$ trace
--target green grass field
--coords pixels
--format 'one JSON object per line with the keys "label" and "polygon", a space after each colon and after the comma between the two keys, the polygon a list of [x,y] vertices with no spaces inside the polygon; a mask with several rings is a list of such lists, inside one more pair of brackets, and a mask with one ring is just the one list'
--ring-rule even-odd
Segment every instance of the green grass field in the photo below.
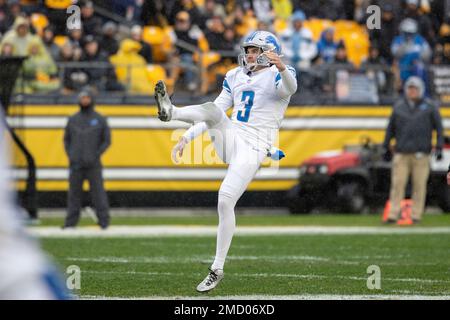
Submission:
{"label": "green grass field", "polygon": [[[218,288],[207,295],[200,295],[194,289],[206,274],[215,252],[215,236],[191,236],[76,238],[41,238],[41,245],[56,261],[63,271],[70,265],[78,265],[81,270],[81,289],[73,292],[82,297],[115,297],[128,298],[151,297],[185,297],[268,296],[291,295],[295,297],[309,295],[391,295],[450,296],[450,231],[432,232],[433,227],[450,227],[450,217],[446,215],[428,215],[420,226],[406,227],[388,226],[393,230],[400,228],[429,228],[430,233],[414,234],[353,234],[269,235],[235,236],[225,268],[225,278]],[[306,216],[237,216],[237,226],[380,226],[379,216],[324,215]],[[188,217],[114,218],[113,225],[143,226],[148,225],[216,225],[217,217]],[[378,265],[381,271],[381,290],[371,290],[367,289],[367,268],[371,265]],[[47,218],[42,221],[42,226],[60,226],[62,218]],[[93,221],[83,220],[81,225],[90,225]]]}

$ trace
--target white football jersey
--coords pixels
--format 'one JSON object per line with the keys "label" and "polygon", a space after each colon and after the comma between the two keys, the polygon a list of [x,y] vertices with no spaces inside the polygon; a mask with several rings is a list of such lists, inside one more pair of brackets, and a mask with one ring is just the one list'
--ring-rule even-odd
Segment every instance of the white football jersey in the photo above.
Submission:
{"label": "white football jersey", "polygon": [[[214,103],[225,110],[234,105],[231,119],[239,134],[246,140],[258,149],[269,149],[274,143],[276,138],[290,100],[291,95],[282,94],[282,85],[281,76],[275,65],[252,73],[241,67],[234,68],[227,73],[223,85],[223,89],[221,93]],[[292,73],[295,79],[296,74],[294,68],[290,66],[286,66],[287,70]]]}

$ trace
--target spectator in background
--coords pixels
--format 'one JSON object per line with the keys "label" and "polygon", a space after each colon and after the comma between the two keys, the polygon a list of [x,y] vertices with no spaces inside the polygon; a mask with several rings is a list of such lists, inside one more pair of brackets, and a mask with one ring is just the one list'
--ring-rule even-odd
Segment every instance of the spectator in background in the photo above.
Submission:
{"label": "spectator in background", "polygon": [[319,54],[321,58],[324,62],[329,63],[333,61],[335,57],[338,44],[334,39],[334,32],[335,34],[334,28],[330,28],[332,27],[326,29],[322,32],[321,37],[317,45],[318,47]]}
{"label": "spectator in background", "polygon": [[151,64],[153,61],[152,49],[150,45],[147,42],[143,41],[142,34],[142,27],[138,25],[134,25],[131,29],[130,36],[131,34],[131,39],[137,42],[141,45],[141,49],[138,53],[145,59],[147,64]]}
{"label": "spectator in background", "polygon": [[275,17],[275,13],[272,6],[271,0],[255,0],[249,1],[243,0],[245,1],[241,1],[241,5],[242,5],[244,10],[251,10],[258,21],[263,21],[267,22],[269,21],[273,21]]}
{"label": "spectator in background", "polygon": [[378,29],[369,30],[370,40],[373,45],[378,47],[380,51],[380,55],[385,59],[387,63],[391,64],[393,60],[391,52],[391,45],[393,40],[396,35],[398,28],[398,23],[396,19],[395,8],[391,3],[384,3],[381,8],[382,12],[381,22],[382,28]]}
{"label": "spectator in background", "polygon": [[220,17],[221,19],[225,19],[226,17],[226,13],[225,9],[223,5],[218,3],[214,0],[205,0],[205,2],[204,6],[199,8],[200,12],[202,16],[202,26],[206,26],[206,22],[210,19],[214,17]]}
{"label": "spectator in background", "polygon": [[[239,40],[236,35],[234,28],[230,27],[225,27],[223,34],[224,41],[222,44],[221,50],[229,52],[229,54],[221,56],[220,65],[226,68],[234,64],[238,64],[238,60],[237,58],[240,49]],[[218,82],[218,87],[224,80],[220,78]],[[219,72],[217,74],[220,74],[220,70]],[[216,75],[216,77],[220,77],[218,76]],[[222,80],[222,82],[219,81]]]}
{"label": "spectator in background", "polygon": [[396,17],[400,16],[402,14],[403,6],[405,0],[374,0],[372,5],[377,5],[381,8],[382,12],[382,14],[388,10],[390,12]]}
{"label": "spectator in background", "polygon": [[0,56],[5,57],[10,57],[14,56],[14,46],[12,43],[6,42],[1,46]]}
{"label": "spectator in background", "polygon": [[42,0],[19,0],[21,5],[21,11],[27,15],[28,16],[29,16],[34,13],[39,12],[42,10]]}
{"label": "spectator in background", "polygon": [[317,0],[313,1],[309,0],[298,0],[294,2],[294,10],[300,9],[305,12],[306,16],[311,18],[328,19],[332,20],[343,19],[347,16],[346,15],[344,3],[350,2],[352,1],[336,0]]}
{"label": "spectator in background", "polygon": [[26,14],[23,12],[22,7],[20,0],[10,0],[9,2],[8,0],[9,9],[11,16],[12,21],[15,21],[19,16],[26,17]]}
{"label": "spectator in background", "polygon": [[169,21],[173,21],[176,26],[176,18],[180,12],[188,12],[190,19],[190,24],[197,26],[203,29],[203,28],[207,27],[203,24],[206,22],[201,13],[199,9],[193,0],[177,0],[174,5],[171,12]]}
{"label": "spectator in background", "polygon": [[63,228],[74,228],[78,223],[80,215],[82,196],[83,191],[82,187],[84,180],[89,180],[90,191],[98,220],[99,225],[102,229],[106,229],[109,225],[110,220],[108,199],[103,184],[101,157],[111,144],[111,133],[106,118],[95,111],[95,104],[93,94],[91,90],[84,90],[78,95],[80,111],[69,118],[64,134],[64,147],[69,160],[70,172],[69,181],[68,204],[67,214]]}
{"label": "spectator in background", "polygon": [[57,67],[53,59],[50,55],[41,41],[37,37],[30,42],[27,56],[29,57],[24,61],[23,66],[24,85],[23,87],[24,93],[40,93],[53,91],[59,88],[59,80],[57,76]]}
{"label": "spectator in background", "polygon": [[[62,94],[70,94],[82,88],[87,85],[89,79],[87,74],[83,68],[74,66],[65,66],[60,70],[62,73],[62,79],[63,83]],[[57,61],[63,63],[68,63],[78,61],[81,59],[82,50],[78,47],[74,48],[70,42],[66,42],[62,47]]]}
{"label": "spectator in background", "polygon": [[254,22],[254,17],[247,15],[242,7],[238,5],[239,6],[236,6],[233,12],[225,19],[226,21],[225,25],[233,25],[235,29],[238,36],[239,37],[243,37],[247,35],[254,27],[253,20]]}
{"label": "spectator in background", "polygon": [[334,58],[333,63],[336,67],[336,65],[346,68],[354,68],[354,67],[353,63],[348,60],[347,51],[345,44],[342,40],[338,45],[336,51],[335,57]]}
{"label": "spectator in background", "polygon": [[224,50],[224,47],[226,44],[224,37],[224,33],[225,27],[222,20],[219,16],[215,16],[207,21],[207,29],[205,33],[205,36],[208,42],[210,50]]}
{"label": "spectator in background", "polygon": [[258,20],[257,23],[256,29],[252,30],[252,32],[257,30],[266,31],[273,33],[275,33],[274,29],[273,28],[273,20],[269,19],[267,20]]}
{"label": "spectator in background", "polygon": [[81,4],[81,21],[83,28],[83,34],[86,35],[92,35],[96,36],[100,34],[101,30],[102,22],[100,18],[95,15],[95,13],[94,6],[92,1],[85,1],[85,2]]}
{"label": "spectator in background", "polygon": [[53,30],[50,26],[48,26],[44,28],[43,32],[42,39],[47,51],[49,52],[53,60],[57,60],[58,57],[60,53],[60,49],[59,47],[54,41],[55,36]]}
{"label": "spectator in background", "polygon": [[160,0],[144,0],[142,6],[140,17],[140,21],[142,25],[149,25],[158,26],[162,27],[168,24],[166,16],[166,1]]}
{"label": "spectator in background", "polygon": [[354,66],[348,59],[347,55],[347,51],[344,42],[341,41],[337,46],[335,54],[333,60],[320,66],[320,70],[322,73],[322,89],[326,92],[332,92],[335,86],[338,74],[343,74],[348,75]]}
{"label": "spectator in background", "polygon": [[[199,47],[199,43],[200,31],[193,28],[190,21],[190,17],[189,13],[185,11],[180,11],[176,17],[176,22],[173,35],[177,53],[176,61],[177,59],[181,62],[184,75],[184,83],[189,91],[195,91],[198,86],[195,76],[195,72],[190,67],[194,64],[193,55],[193,50]],[[176,81],[177,75],[175,74],[174,80]],[[189,46],[192,50],[188,50]]]}
{"label": "spectator in background", "polygon": [[132,21],[135,17],[134,13],[136,4],[134,0],[108,0],[104,2],[106,4],[108,9],[118,15],[124,18],[128,21]]}
{"label": "spectator in background", "polygon": [[402,21],[400,25],[400,35],[394,38],[391,48],[394,57],[399,68],[401,83],[405,83],[406,79],[412,76],[418,76],[426,83],[426,73],[425,64],[430,61],[432,52],[430,47],[426,40],[422,36],[418,34],[418,27],[416,21],[408,18]]}
{"label": "spectator in background", "polygon": [[421,13],[419,0],[406,0],[406,6],[402,16],[401,15],[402,20],[407,19],[407,18],[412,19],[416,21],[418,26],[418,33],[425,38],[428,43],[433,47],[436,42],[436,34],[434,29],[433,24],[429,16],[425,14]]}
{"label": "spectator in background", "polygon": [[141,47],[140,43],[131,39],[125,39],[120,43],[120,47],[118,53],[110,57],[110,62],[115,66],[115,74],[122,85],[128,89],[128,92],[138,94],[149,94],[153,90],[148,79],[148,75],[146,67],[147,64],[145,60],[139,53]]}
{"label": "spectator in background", "polygon": [[119,43],[116,38],[117,30],[117,26],[114,22],[110,21],[109,21],[103,25],[102,30],[101,39],[100,37],[99,44],[100,46],[108,56],[115,54],[116,54],[119,48]]}
{"label": "spectator in background", "polygon": [[8,1],[6,0],[0,0],[0,37],[7,32],[14,22],[14,18],[11,13],[8,5]]}
{"label": "spectator in background", "polygon": [[289,20],[292,14],[293,10],[293,5],[291,0],[272,0],[272,5],[274,13],[276,19]]}
{"label": "spectator in background", "polygon": [[[365,24],[367,17],[367,8],[371,5],[373,1],[371,0],[361,0],[357,1],[354,1],[355,5],[354,7],[352,20],[354,20],[359,23],[361,24]],[[350,1],[346,1],[344,2],[348,2]]]}
{"label": "spectator in background", "polygon": [[28,19],[20,16],[16,18],[11,30],[8,31],[2,39],[0,44],[0,48],[6,42],[13,44],[14,48],[14,54],[18,56],[27,56],[30,44],[33,40],[37,38],[36,42],[37,41],[41,41],[39,37],[30,33],[30,25]]}
{"label": "spectator in background", "polygon": [[88,75],[88,84],[91,88],[95,88],[98,91],[123,91],[123,86],[118,83],[113,67],[109,61],[107,56],[100,48],[97,40],[92,35],[88,35],[85,40],[84,53],[81,61],[90,63],[93,67],[84,68],[85,73]]}
{"label": "spectator in background", "polygon": [[84,35],[82,27],[81,29],[73,29],[69,31],[68,38],[73,47],[83,48],[84,46],[84,39],[83,41]]}
{"label": "spectator in background", "polygon": [[404,198],[406,185],[411,174],[412,177],[412,219],[415,224],[420,222],[424,211],[428,179],[430,168],[430,156],[432,149],[432,134],[435,129],[437,136],[437,141],[435,155],[438,161],[442,160],[442,150],[444,142],[442,122],[438,106],[424,96],[425,90],[424,82],[419,77],[411,77],[405,82],[404,97],[395,103],[388,125],[383,145],[385,160],[391,160],[390,142],[393,137],[396,141],[391,177],[391,186],[390,195],[391,207],[388,218],[387,223],[396,223],[400,216],[400,203]]}
{"label": "spectator in background", "polygon": [[442,65],[450,65],[450,15],[440,27],[438,43],[435,47],[434,53],[433,64]]}
{"label": "spectator in background", "polygon": [[55,35],[65,35],[67,28],[66,24],[68,15],[66,11],[69,6],[72,5],[72,0],[44,0],[45,8],[45,12],[50,24],[54,29]]}
{"label": "spectator in background", "polygon": [[82,61],[85,62],[91,63],[93,67],[85,67],[84,70],[89,77],[88,84],[89,86],[94,87],[98,86],[100,84],[107,73],[107,70],[104,68],[107,61],[107,58],[99,46],[98,41],[91,35],[87,35],[84,40],[84,50],[82,58]]}
{"label": "spectator in background", "polygon": [[284,54],[289,64],[295,67],[298,72],[303,67],[308,68],[313,58],[317,55],[318,51],[316,43],[312,39],[312,35],[311,31],[303,26],[304,21],[306,20],[306,16],[302,10],[296,10],[291,18],[291,26],[284,31],[280,36],[281,43],[283,48]]}
{"label": "spectator in background", "polygon": [[[239,50],[239,41],[237,38],[234,28],[230,27],[225,27],[224,33],[224,37],[225,41],[223,45],[223,50],[229,51],[233,51],[238,52]],[[235,54],[234,56],[230,58],[237,63],[237,59]]]}
{"label": "spectator in background", "polygon": [[360,69],[365,72],[369,79],[375,79],[376,81],[379,92],[387,93],[389,90],[388,84],[392,84],[388,80],[388,66],[385,59],[380,55],[380,50],[375,46],[371,46],[369,49],[369,54],[368,58],[363,61],[360,68]]}
{"label": "spectator in background", "polygon": [[144,0],[134,0],[132,16],[131,21],[136,24],[140,24],[142,13]]}

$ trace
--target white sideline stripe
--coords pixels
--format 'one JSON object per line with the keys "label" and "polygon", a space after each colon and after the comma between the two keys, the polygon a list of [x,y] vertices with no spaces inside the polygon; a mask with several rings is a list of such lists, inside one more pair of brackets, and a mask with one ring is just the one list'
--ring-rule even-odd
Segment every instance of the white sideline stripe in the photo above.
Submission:
{"label": "white sideline stripe", "polygon": [[[28,227],[29,233],[34,236],[46,238],[72,238],[85,237],[89,238],[128,237],[153,237],[176,236],[216,236],[217,226],[169,226],[159,225],[157,226],[112,226],[106,230],[101,230],[97,227],[81,227],[71,230],[63,230],[59,227]],[[277,227],[255,226],[242,226],[236,228],[236,234],[244,236],[257,235],[359,235],[379,235],[383,234],[387,235],[400,234],[450,234],[450,227],[399,227],[395,226],[389,227],[349,227],[305,226],[281,226]]]}
{"label": "white sideline stripe", "polygon": [[[101,263],[126,264],[146,264],[150,263],[157,264],[180,263],[197,263],[199,262],[208,264],[214,257],[206,256],[174,257],[161,256],[145,257],[122,257],[100,256],[95,258],[69,257],[65,258],[65,260],[70,261],[82,262]],[[324,258],[325,257],[295,256],[290,255],[284,256],[240,256],[232,255],[227,257],[228,260],[249,261],[253,261],[257,260],[266,262],[293,261],[299,262],[300,261],[311,263],[329,263],[337,265],[359,265],[366,264],[366,261],[357,260],[349,261],[351,260]],[[380,263],[384,266],[400,266],[405,265],[426,266],[435,265],[435,263],[420,263],[416,262],[412,263],[407,261],[401,263],[395,262],[384,261]],[[355,257],[348,257],[351,259]],[[377,258],[374,257],[372,260]]]}
{"label": "white sideline stripe", "polygon": [[[339,118],[341,117],[327,117],[302,118],[285,118],[282,123],[281,129],[288,130],[328,129],[374,129],[383,130],[387,127],[388,121],[388,117],[369,117],[365,118],[351,117]],[[162,122],[155,117],[108,117],[108,122],[111,128],[116,129],[173,129],[188,128],[190,125],[180,121]],[[17,116],[8,116],[7,121],[11,127],[16,128],[45,129],[49,128],[58,129],[64,129],[67,123],[68,117],[49,117],[27,116],[23,117]],[[443,125],[445,129],[450,129],[450,120],[443,118]]]}
{"label": "white sideline stripe", "polygon": [[[237,278],[241,277],[260,278],[282,278],[313,279],[340,279],[344,280],[367,281],[367,277],[343,276],[327,276],[311,274],[291,274],[269,273],[227,273],[227,275]],[[113,274],[132,274],[137,275],[160,276],[187,276],[186,273],[158,272],[150,272],[128,271],[124,272],[120,271],[82,271],[82,273]],[[450,280],[423,279],[417,278],[387,278],[383,277],[381,281],[396,282],[428,283],[450,283]],[[196,273],[190,273],[190,275],[201,277],[204,274]],[[89,262],[89,259],[83,259],[84,262]]]}
{"label": "white sideline stripe", "polygon": [[[223,180],[227,172],[227,168],[212,168],[200,169],[188,168],[190,169],[147,168],[135,169],[112,168],[103,170],[103,175],[105,180]],[[298,177],[298,168],[276,168],[262,168],[256,173],[255,180],[296,180]],[[65,168],[58,168],[44,169],[37,169],[36,176],[38,180],[67,180],[69,176],[69,170]],[[12,178],[23,180],[27,178],[27,169],[13,169]]]}
{"label": "white sideline stripe", "polygon": [[89,295],[83,295],[79,297],[81,299],[94,300],[450,300],[450,295],[395,295],[397,294],[391,295],[341,295],[319,294],[302,294],[298,295],[241,295],[219,296],[212,296],[212,297],[204,295],[194,296],[158,296],[136,297],[112,297]]}
{"label": "white sideline stripe", "polygon": [[[169,257],[165,256],[139,257],[134,256],[128,257],[101,256],[93,258],[75,257],[68,257],[64,259],[68,261],[86,262],[109,263],[121,264],[134,263],[180,263],[206,261],[210,260],[214,257],[208,256],[198,256],[194,255],[189,257]],[[241,256],[231,255],[226,258],[229,260],[270,261],[279,261],[283,260],[290,261],[325,262],[332,262],[338,264],[342,262],[348,263],[350,261],[343,260],[333,261],[329,258],[308,256],[296,256],[292,255],[276,256]]]}
{"label": "white sideline stripe", "polygon": [[[128,128],[131,129],[141,129],[145,128],[152,129],[167,129],[190,128],[189,124],[179,121],[163,122],[155,117],[108,117],[108,123],[111,128],[122,129]],[[29,116],[21,117],[15,116],[7,117],[7,121],[10,126],[14,128],[47,129],[63,129],[66,125],[69,117],[45,117]]]}

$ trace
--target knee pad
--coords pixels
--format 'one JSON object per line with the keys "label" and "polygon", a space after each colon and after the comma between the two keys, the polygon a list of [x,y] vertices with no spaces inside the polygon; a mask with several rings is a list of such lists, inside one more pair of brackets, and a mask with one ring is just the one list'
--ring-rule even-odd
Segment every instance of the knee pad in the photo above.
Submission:
{"label": "knee pad", "polygon": [[218,204],[218,209],[219,213],[226,212],[234,212],[234,208],[236,204],[237,200],[234,200],[233,197],[230,196],[223,193],[219,193]]}
{"label": "knee pad", "polygon": [[210,119],[210,125],[215,125],[220,123],[223,119],[224,113],[225,112],[212,102],[208,102],[206,103],[200,105],[200,106],[208,116],[209,120]]}

